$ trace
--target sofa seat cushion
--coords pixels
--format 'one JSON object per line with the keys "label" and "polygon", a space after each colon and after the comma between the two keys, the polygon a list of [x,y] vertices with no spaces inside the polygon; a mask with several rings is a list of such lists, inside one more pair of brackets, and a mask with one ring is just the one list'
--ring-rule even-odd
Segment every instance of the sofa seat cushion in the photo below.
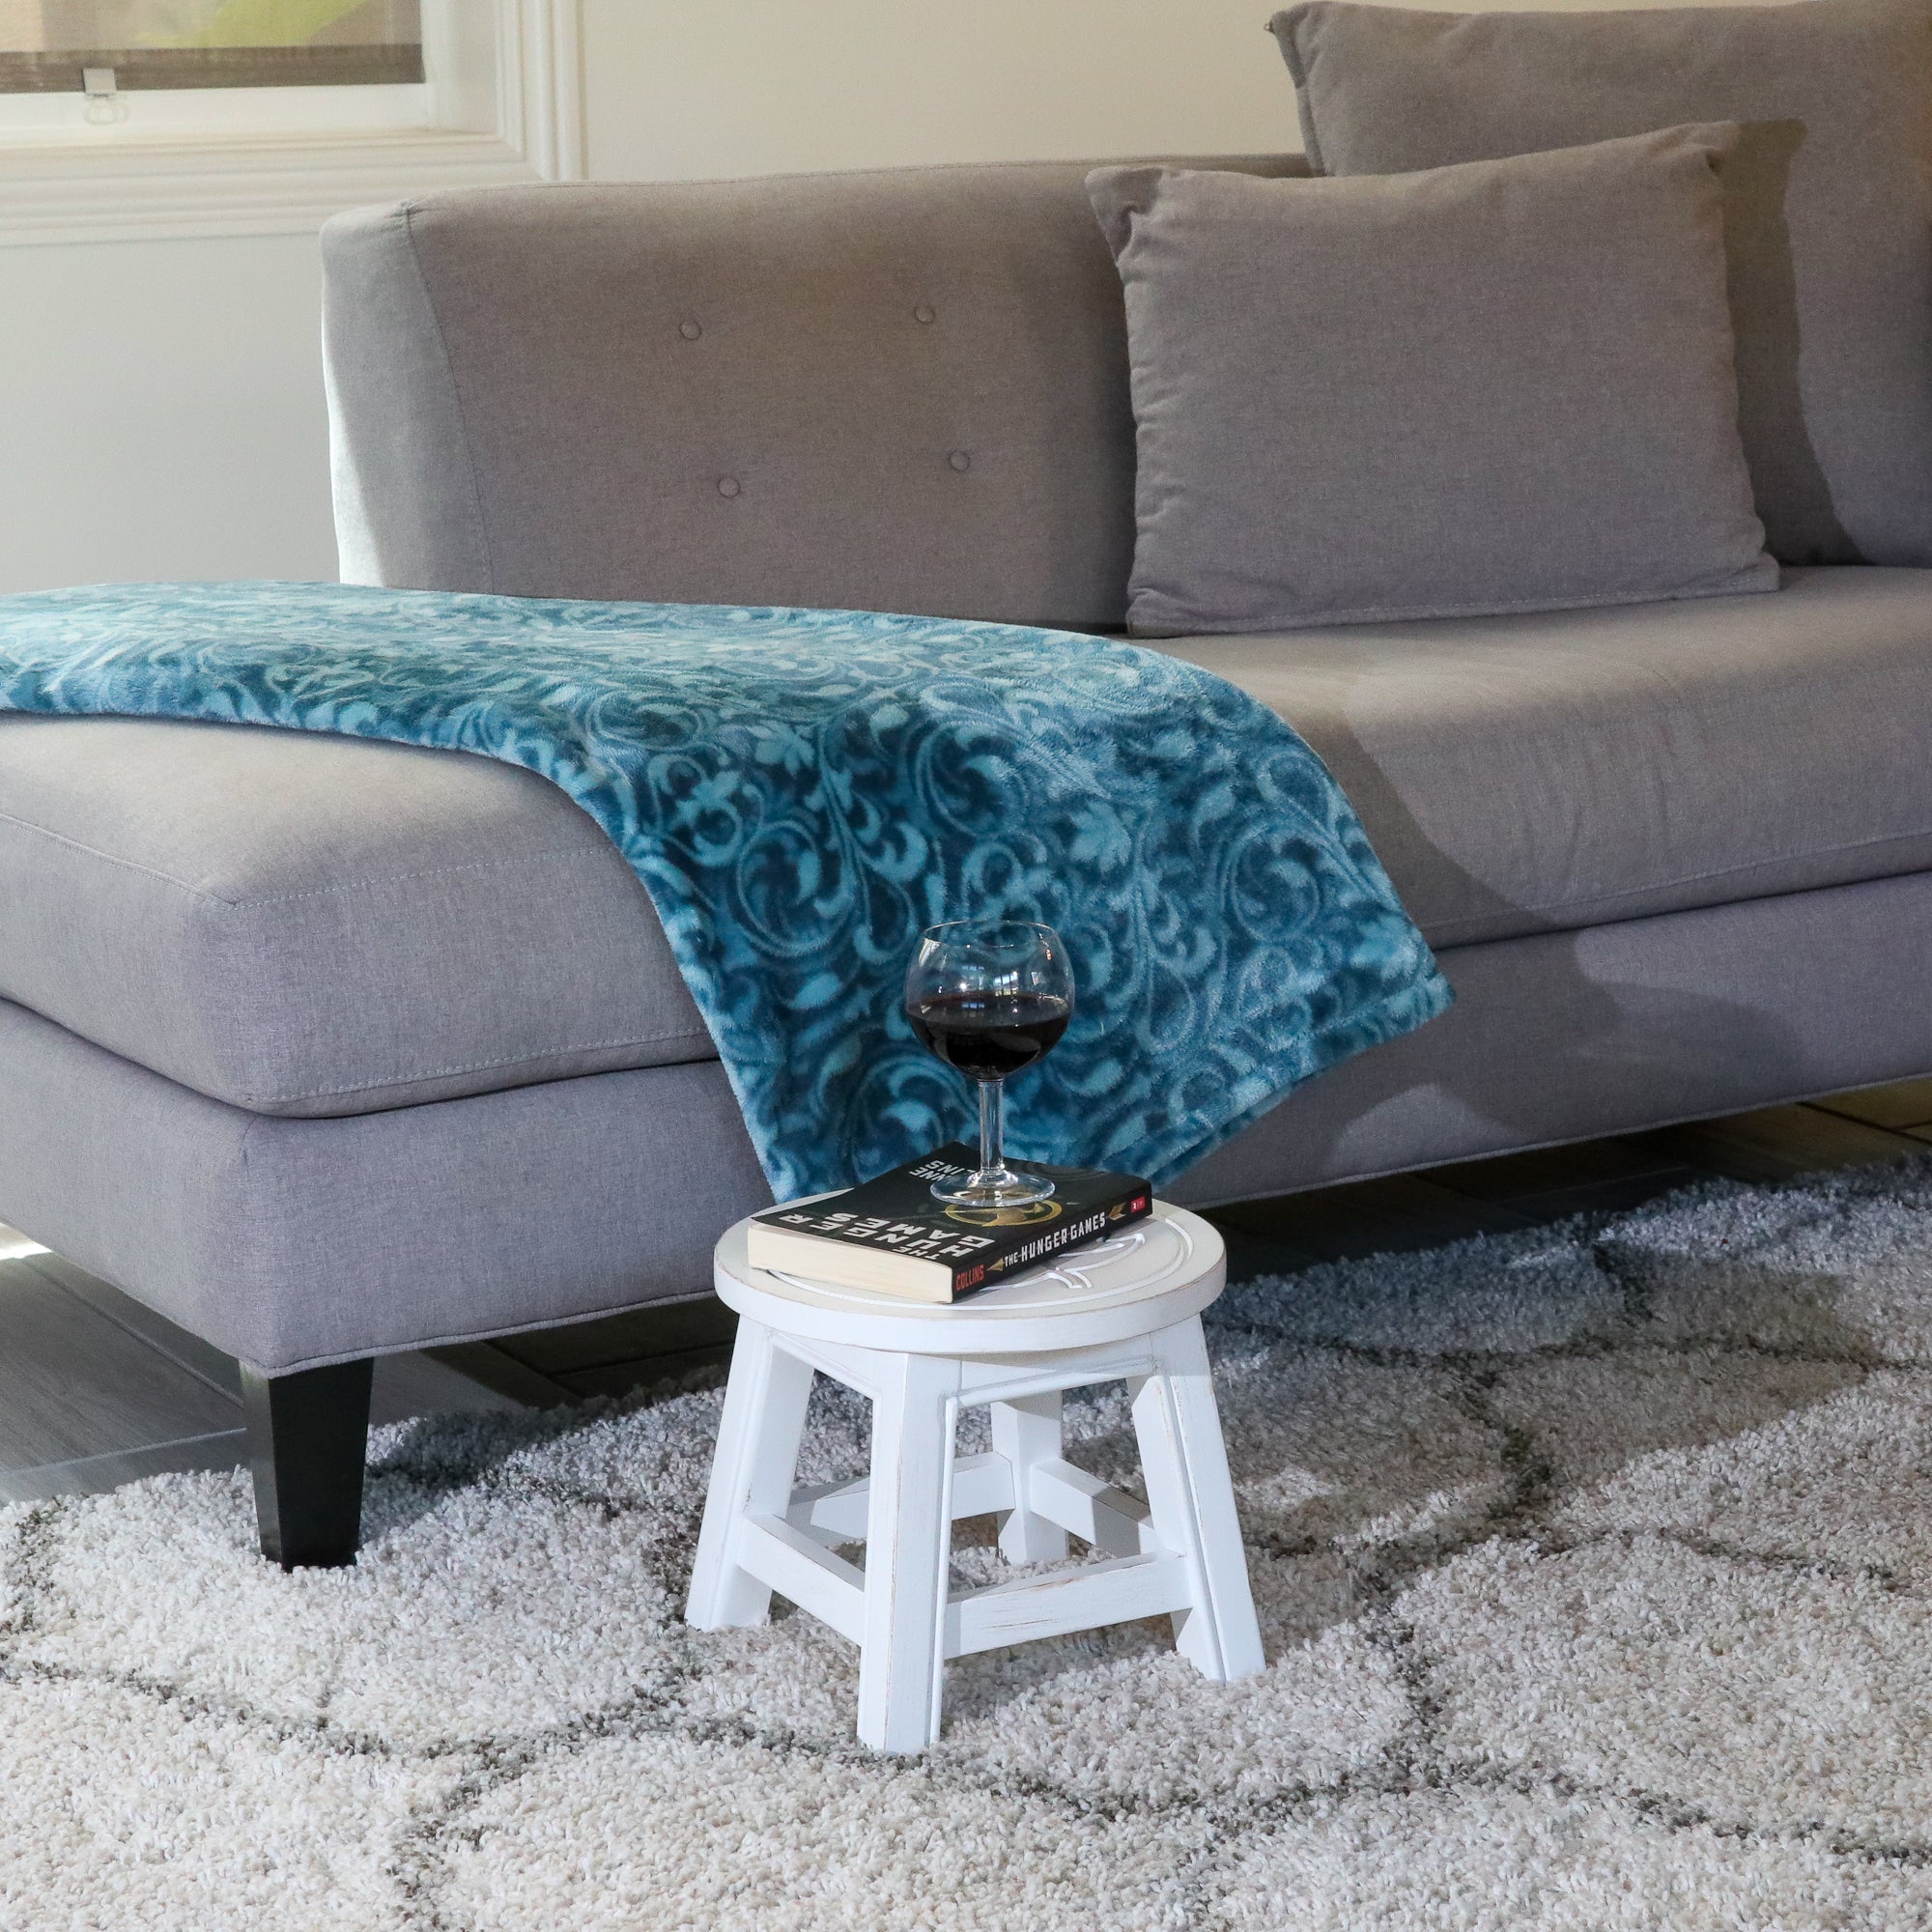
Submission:
{"label": "sofa seat cushion", "polygon": [[[292,731],[135,720],[0,717],[0,995],[192,1089],[260,1114],[352,1115],[599,1071],[711,1059],[714,1051],[643,888],[593,821],[544,780],[485,757]],[[1410,910],[1438,948],[1932,867],[1932,572],[1841,567],[1791,572],[1782,593],[1599,611],[1165,640],[1159,647],[1226,675],[1285,716],[1313,742],[1349,793]]]}
{"label": "sofa seat cushion", "polygon": [[1164,640],[1155,646],[1221,673],[1271,706],[1313,743],[1352,801],[1411,915],[1438,948],[1891,875],[1932,867],[1932,571],[1838,566],[1790,571],[1780,593],[1575,611]]}
{"label": "sofa seat cushion", "polygon": [[190,1088],[255,1112],[298,1116],[350,1115],[586,1073],[712,1058],[713,1049],[644,889],[597,825],[547,781],[486,757],[276,729],[138,720],[0,718],[0,994]]}

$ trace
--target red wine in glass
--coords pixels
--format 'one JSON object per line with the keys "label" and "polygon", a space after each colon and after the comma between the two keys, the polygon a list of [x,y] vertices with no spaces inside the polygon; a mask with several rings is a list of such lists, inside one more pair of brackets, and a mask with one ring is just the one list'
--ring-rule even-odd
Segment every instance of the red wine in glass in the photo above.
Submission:
{"label": "red wine in glass", "polygon": [[906,1014],[920,1041],[938,1058],[974,1080],[1002,1080],[1025,1070],[1060,1040],[1070,1019],[1070,1002],[1050,994],[988,995],[951,992],[907,1004]]}
{"label": "red wine in glass", "polygon": [[905,986],[904,1011],[916,1035],[933,1055],[976,1083],[981,1130],[979,1171],[932,1183],[934,1197],[956,1205],[998,1208],[1025,1206],[1050,1198],[1054,1183],[1040,1175],[1015,1173],[1004,1161],[1004,1080],[1032,1066],[1061,1039],[1072,1015],[1073,982],[1064,944],[1051,927],[1014,921],[961,921],[929,928],[923,934]]}

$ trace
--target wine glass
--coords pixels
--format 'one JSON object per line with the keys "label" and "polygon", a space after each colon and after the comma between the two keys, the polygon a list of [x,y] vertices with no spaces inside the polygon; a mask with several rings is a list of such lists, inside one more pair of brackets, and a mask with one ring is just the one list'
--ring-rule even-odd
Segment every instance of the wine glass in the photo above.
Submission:
{"label": "wine glass", "polygon": [[975,1174],[932,1182],[931,1194],[949,1204],[993,1208],[1025,1206],[1050,1198],[1055,1184],[1043,1176],[1015,1173],[1004,1163],[1004,1081],[1037,1063],[1063,1037],[1073,1011],[1073,980],[1064,943],[1050,926],[1017,921],[967,920],[931,926],[923,933],[905,983],[904,1011],[918,1038],[937,1057],[977,1083],[980,1113],[980,1168]]}

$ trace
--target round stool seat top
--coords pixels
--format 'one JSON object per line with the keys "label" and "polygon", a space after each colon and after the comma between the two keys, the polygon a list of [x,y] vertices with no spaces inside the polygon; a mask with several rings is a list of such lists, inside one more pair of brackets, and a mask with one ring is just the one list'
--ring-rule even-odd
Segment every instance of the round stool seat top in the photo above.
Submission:
{"label": "round stool seat top", "polygon": [[1152,1332],[1196,1315],[1218,1296],[1226,1283],[1223,1240],[1211,1225],[1186,1210],[1156,1201],[1149,1217],[1118,1235],[1068,1250],[1052,1262],[949,1305],[923,1303],[869,1290],[839,1287],[749,1264],[744,1221],[727,1230],[715,1250],[715,1283],[721,1298],[738,1313],[777,1332],[901,1353],[974,1356],[1027,1354],[1092,1347]]}

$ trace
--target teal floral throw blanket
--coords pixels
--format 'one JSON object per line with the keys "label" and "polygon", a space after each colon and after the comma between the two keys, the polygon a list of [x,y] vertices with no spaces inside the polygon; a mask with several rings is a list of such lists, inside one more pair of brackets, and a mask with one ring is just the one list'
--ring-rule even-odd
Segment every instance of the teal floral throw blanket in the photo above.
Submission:
{"label": "teal floral throw blanket", "polygon": [[1210,673],[1122,641],[996,625],[838,611],[574,602],[267,582],[108,587],[0,598],[0,709],[45,714],[128,714],[284,727],[469,751],[527,768],[559,786],[605,830],[647,889],[716,1045],[777,1198],[846,1185],[968,1130],[965,1086],[918,1046],[899,1010],[900,982],[923,925],[972,914],[1045,921],[1065,935],[1077,978],[1075,1019],[1058,1050],[1012,1088],[1009,1149],[1022,1156],[1173,1177],[1321,1069],[1436,1015],[1452,997],[1342,793],[1315,754],[1272,713]]}

